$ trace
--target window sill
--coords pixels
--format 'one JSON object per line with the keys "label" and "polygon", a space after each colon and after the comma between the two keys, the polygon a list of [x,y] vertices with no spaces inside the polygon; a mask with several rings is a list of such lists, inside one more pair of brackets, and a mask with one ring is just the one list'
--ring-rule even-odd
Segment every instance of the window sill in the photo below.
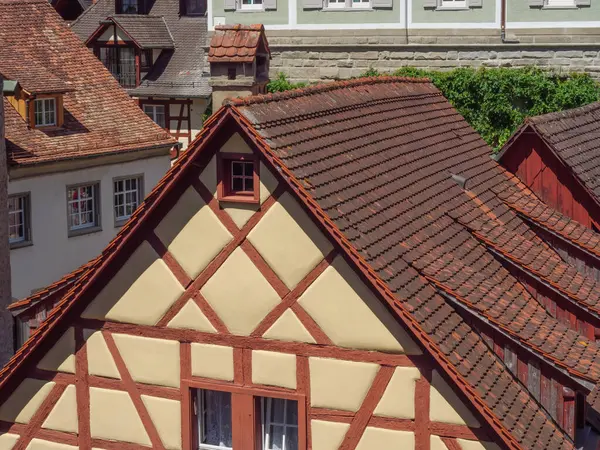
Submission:
{"label": "window sill", "polygon": [[319,11],[326,12],[357,12],[372,11],[376,11],[371,7],[365,7],[345,8],[341,8],[333,7],[335,8],[325,7],[327,8],[323,8]]}
{"label": "window sill", "polygon": [[229,195],[218,198],[219,203],[236,203],[255,204],[259,204],[260,200],[252,196],[234,195]]}
{"label": "window sill", "polygon": [[441,6],[436,8],[435,7],[435,11],[466,11],[470,10],[470,8],[466,6],[457,7],[447,6]]}
{"label": "window sill", "polygon": [[30,128],[36,129],[42,131],[56,131],[63,130],[63,127],[62,127],[55,125],[34,125]]}
{"label": "window sill", "polygon": [[96,226],[92,227],[84,228],[73,230],[69,230],[68,233],[68,238],[75,237],[90,234],[102,231],[102,227],[100,226]]}
{"label": "window sill", "polygon": [[25,241],[16,242],[12,243],[9,243],[9,246],[10,250],[22,248],[26,247],[33,246],[33,242],[31,240],[27,240]]}
{"label": "window sill", "polygon": [[563,5],[565,6],[559,5],[547,5],[540,8],[543,10],[575,10],[580,9],[575,5]]}
{"label": "window sill", "polygon": [[236,9],[235,12],[242,13],[261,13],[266,11],[265,8],[258,8],[254,9],[250,8],[239,8],[241,9]]}
{"label": "window sill", "polygon": [[120,228],[124,226],[129,220],[131,218],[125,218],[127,219],[123,219],[115,220],[114,227],[116,228]]}

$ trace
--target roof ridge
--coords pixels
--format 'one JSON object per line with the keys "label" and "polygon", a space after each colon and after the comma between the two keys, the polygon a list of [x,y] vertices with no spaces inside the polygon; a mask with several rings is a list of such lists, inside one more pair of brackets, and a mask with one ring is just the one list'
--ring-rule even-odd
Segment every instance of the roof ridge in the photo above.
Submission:
{"label": "roof ridge", "polygon": [[267,103],[310,95],[334,90],[366,85],[371,85],[387,83],[431,83],[430,78],[415,78],[395,76],[381,76],[379,77],[365,77],[347,80],[342,80],[329,83],[321,83],[306,87],[294,89],[286,91],[259,95],[255,95],[243,98],[229,100],[226,104],[236,106],[247,106],[260,103]]}

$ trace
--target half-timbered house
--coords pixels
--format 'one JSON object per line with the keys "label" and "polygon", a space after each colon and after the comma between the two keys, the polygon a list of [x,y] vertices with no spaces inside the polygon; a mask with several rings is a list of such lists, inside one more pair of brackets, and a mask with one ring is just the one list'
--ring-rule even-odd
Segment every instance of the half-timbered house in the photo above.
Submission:
{"label": "half-timbered house", "polygon": [[205,48],[207,44],[206,31],[206,0],[98,0],[72,24],[72,28],[104,64],[119,82],[138,103],[145,113],[178,140],[184,149],[202,127],[203,115],[209,103],[211,91],[208,82]]}
{"label": "half-timbered house", "polygon": [[78,271],[14,307],[25,318],[44,308],[52,310],[0,375],[0,425],[7,448],[67,449],[71,448],[306,449],[310,450],[403,448],[424,450],[519,449],[567,449],[595,443],[599,406],[600,348],[585,330],[567,325],[554,307],[532,294],[527,277],[559,289],[568,307],[591,310],[599,291],[596,281],[562,260],[513,206],[518,198],[540,199],[489,157],[489,148],[428,80],[382,78],[364,79],[230,101],[207,122],[205,128],[103,253]]}

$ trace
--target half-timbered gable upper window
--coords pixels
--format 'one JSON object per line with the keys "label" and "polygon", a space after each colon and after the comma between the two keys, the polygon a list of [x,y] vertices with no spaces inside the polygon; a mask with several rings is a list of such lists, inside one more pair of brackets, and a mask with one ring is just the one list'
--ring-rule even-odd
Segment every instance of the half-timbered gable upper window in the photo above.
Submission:
{"label": "half-timbered gable upper window", "polygon": [[245,393],[241,394],[205,389],[197,389],[194,399],[194,410],[196,415],[194,439],[198,442],[192,447],[201,450],[229,450],[233,449],[234,435],[241,435],[243,431],[235,426],[246,427],[251,426],[257,433],[253,450],[299,450],[299,424],[298,401],[290,399],[257,396],[253,396],[251,402],[237,402],[238,408],[232,410],[232,398],[236,396],[249,396]]}
{"label": "half-timbered gable upper window", "polygon": [[163,128],[167,127],[166,126],[165,115],[165,105],[147,104],[143,104],[143,111],[157,124]]}
{"label": "half-timbered gable upper window", "polygon": [[135,49],[131,47],[120,47],[115,46],[111,47],[100,47],[98,56],[105,66],[124,88],[132,88],[137,86],[137,73],[135,59]]}
{"label": "half-timbered gable upper window", "polygon": [[219,185],[218,196],[219,200],[241,202],[250,202],[255,203],[259,201],[259,185],[258,162],[253,154],[219,153],[218,181]]}

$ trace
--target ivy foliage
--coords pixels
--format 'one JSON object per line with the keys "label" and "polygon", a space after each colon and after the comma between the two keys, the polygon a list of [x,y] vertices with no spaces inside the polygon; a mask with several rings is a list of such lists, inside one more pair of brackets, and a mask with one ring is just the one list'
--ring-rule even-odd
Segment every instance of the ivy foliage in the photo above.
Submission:
{"label": "ivy foliage", "polygon": [[289,81],[286,77],[284,73],[279,73],[277,78],[268,82],[267,88],[268,92],[272,93],[277,92],[281,92],[293,89],[305,87],[307,83],[293,83]]}
{"label": "ivy foliage", "polygon": [[[424,70],[408,67],[394,71],[391,75],[411,77],[427,77],[439,88],[444,95],[491,147],[498,150],[518,127],[528,117],[576,107],[600,100],[600,85],[587,74],[559,74],[536,68],[460,68],[445,72]],[[302,87],[288,82],[284,75],[280,74],[278,78],[269,84],[269,90],[273,92]],[[381,73],[374,69],[370,69],[361,76],[373,76],[390,75],[389,73]]]}

